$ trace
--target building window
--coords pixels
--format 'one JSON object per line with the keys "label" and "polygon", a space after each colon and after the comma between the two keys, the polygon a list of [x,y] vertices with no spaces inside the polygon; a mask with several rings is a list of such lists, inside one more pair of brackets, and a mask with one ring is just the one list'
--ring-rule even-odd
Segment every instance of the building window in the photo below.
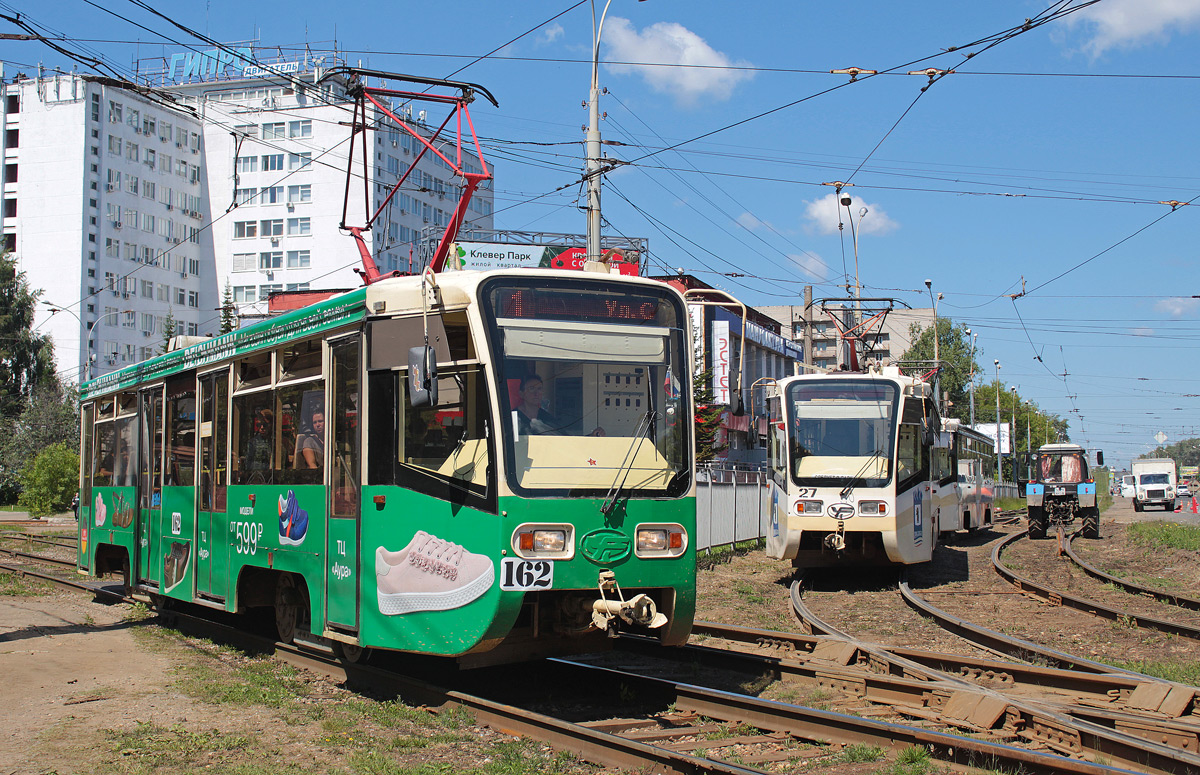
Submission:
{"label": "building window", "polygon": [[110,154],[120,155],[122,151],[122,141],[120,137],[110,135],[108,138],[108,150]]}
{"label": "building window", "polygon": [[110,123],[122,123],[122,104],[111,100],[109,102],[109,119]]}
{"label": "building window", "polygon": [[292,283],[286,284],[286,291],[291,292],[306,291],[310,289],[310,285],[307,281],[303,283]]}
{"label": "building window", "polygon": [[234,222],[234,239],[248,239],[257,237],[257,227],[258,225],[256,221],[247,221],[243,222]]}
{"label": "building window", "polygon": [[140,185],[139,179],[137,176],[130,174],[126,174],[126,191],[133,194],[138,194]]}
{"label": "building window", "polygon": [[170,301],[170,293],[171,289],[169,284],[156,284],[156,295],[157,301],[166,303]]}
{"label": "building window", "polygon": [[287,268],[291,269],[300,268],[310,268],[310,250],[294,250],[287,252]]}
{"label": "building window", "polygon": [[289,171],[308,168],[311,164],[311,152],[305,152],[301,153],[296,153],[288,154],[288,167]]}
{"label": "building window", "polygon": [[268,251],[259,253],[259,270],[272,270],[282,268],[283,255],[282,251]]}
{"label": "building window", "polygon": [[312,135],[312,120],[299,120],[289,122],[289,137],[294,139],[297,138],[310,138]]}
{"label": "building window", "polygon": [[235,200],[239,206],[253,203],[255,199],[255,188],[240,188],[235,190]]}
{"label": "building window", "polygon": [[142,197],[154,200],[156,197],[156,186],[154,181],[146,180],[142,182]]}
{"label": "building window", "polygon": [[271,220],[263,220],[260,222],[261,236],[266,237],[277,237],[283,235],[283,219],[275,219]]}
{"label": "building window", "polygon": [[292,185],[288,187],[287,201],[292,204],[301,203],[306,203],[311,201],[311,184],[304,184],[302,185]]}
{"label": "building window", "polygon": [[200,273],[200,260],[195,258],[188,258],[188,266],[189,274],[197,277]]}
{"label": "building window", "polygon": [[262,187],[260,195],[260,203],[265,204],[278,204],[283,203],[284,191],[284,186],[271,186],[269,187]]}
{"label": "building window", "polygon": [[280,122],[276,123],[266,123],[262,124],[262,140],[284,139],[285,135],[285,123]]}
{"label": "building window", "polygon": [[253,253],[235,253],[232,257],[232,263],[231,272],[237,272],[255,271],[257,265],[257,256]]}
{"label": "building window", "polygon": [[144,164],[152,170],[156,169],[156,150],[148,148],[145,151]]}
{"label": "building window", "polygon": [[140,159],[140,148],[136,143],[128,142],[126,144],[126,155],[127,159],[134,162],[138,162]]}
{"label": "building window", "polygon": [[199,295],[197,291],[189,291],[188,293],[187,302],[188,306],[194,308],[198,308],[199,304]]}
{"label": "building window", "polygon": [[271,155],[262,155],[262,171],[283,171],[284,154],[275,154]]}
{"label": "building window", "polygon": [[256,293],[256,286],[251,285],[249,286],[233,286],[233,301],[241,303],[254,302],[257,300]]}
{"label": "building window", "polygon": [[259,286],[259,298],[266,301],[271,293],[279,293],[283,291],[283,284],[267,284]]}
{"label": "building window", "polygon": [[176,287],[176,292],[175,303],[181,306],[186,305],[187,297],[187,293],[186,289],[181,287]]}
{"label": "building window", "polygon": [[287,219],[287,234],[290,236],[305,236],[311,234],[311,227],[310,223],[311,219],[308,217],[301,217],[299,218],[291,218]]}
{"label": "building window", "polygon": [[[92,121],[100,121],[101,101],[100,94],[92,94],[90,104],[90,117]],[[10,109],[9,113],[15,112]]]}
{"label": "building window", "polygon": [[258,163],[258,156],[243,156],[238,158],[236,166],[238,173],[252,173],[257,171]]}

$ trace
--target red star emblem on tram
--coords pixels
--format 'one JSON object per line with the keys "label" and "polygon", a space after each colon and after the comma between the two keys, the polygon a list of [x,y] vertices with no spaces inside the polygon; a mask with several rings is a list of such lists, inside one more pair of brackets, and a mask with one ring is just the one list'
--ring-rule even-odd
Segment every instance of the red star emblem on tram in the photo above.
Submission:
{"label": "red star emblem on tram", "polygon": [[588,464],[592,466],[596,466],[598,462],[594,459],[588,459]]}

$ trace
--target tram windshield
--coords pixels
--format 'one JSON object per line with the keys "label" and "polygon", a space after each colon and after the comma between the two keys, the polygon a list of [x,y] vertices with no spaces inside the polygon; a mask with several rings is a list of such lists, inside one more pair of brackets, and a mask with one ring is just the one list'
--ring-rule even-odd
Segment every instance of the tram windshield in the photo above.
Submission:
{"label": "tram windshield", "polygon": [[682,307],[667,290],[547,278],[534,288],[505,279],[487,285],[482,296],[495,359],[509,485],[523,494],[604,494],[617,484],[626,494],[663,497],[680,495],[690,486],[689,409],[686,404],[689,380]]}
{"label": "tram windshield", "polygon": [[786,399],[790,442],[790,471],[794,482],[801,486],[827,486],[846,483],[870,487],[884,487],[891,479],[898,389],[894,383],[822,378],[817,380],[795,382],[789,385]]}

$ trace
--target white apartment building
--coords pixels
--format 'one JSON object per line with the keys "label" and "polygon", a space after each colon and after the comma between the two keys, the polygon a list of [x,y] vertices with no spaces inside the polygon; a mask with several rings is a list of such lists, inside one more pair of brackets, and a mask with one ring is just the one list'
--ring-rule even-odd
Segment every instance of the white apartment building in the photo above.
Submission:
{"label": "white apartment building", "polygon": [[200,123],[135,93],[77,75],[55,75],[4,83],[0,123],[3,127],[3,245],[15,255],[32,288],[42,293],[35,326],[53,338],[60,374],[69,381],[96,375],[152,356],[161,344],[164,319],[173,314],[179,334],[198,334],[209,330],[217,301],[211,239],[201,227],[208,207],[204,197]]}
{"label": "white apartment building", "polygon": [[[838,327],[828,314],[815,305],[806,312],[805,305],[759,306],[758,311],[781,323],[782,335],[796,342],[803,342],[806,328],[811,338],[811,352],[804,352],[804,362],[822,368],[835,370],[849,364],[849,354]],[[863,337],[870,344],[865,357],[884,365],[895,364],[912,345],[913,341],[909,327],[915,324],[922,329],[932,326],[934,317],[932,308],[909,309],[898,306],[886,315],[882,328],[875,326]],[[854,310],[853,303],[837,303],[826,307],[847,324]]]}
{"label": "white apartment building", "polygon": [[[138,62],[138,83],[159,91],[134,92],[105,80],[71,74],[18,79],[6,84],[0,121],[4,164],[3,242],[15,253],[31,284],[50,304],[41,307],[35,324],[53,336],[60,372],[67,378],[93,377],[155,355],[162,343],[164,320],[173,315],[179,334],[206,335],[218,331],[223,294],[228,285],[242,322],[266,315],[268,295],[278,291],[358,287],[361,262],[354,240],[341,230],[352,105],[338,79],[319,83],[323,61],[336,62],[335,56],[260,57],[249,47],[239,49],[258,64],[249,67],[217,52],[171,56]],[[447,164],[427,152],[367,236],[380,271],[408,270],[425,230],[446,228],[462,191]],[[379,129],[368,133],[367,189],[372,213],[420,153],[421,144],[390,121],[375,121]],[[357,150],[345,224],[364,225],[361,145]],[[492,190],[489,184],[475,192],[466,220],[473,226],[492,228]],[[428,137],[421,105],[394,105]]]}

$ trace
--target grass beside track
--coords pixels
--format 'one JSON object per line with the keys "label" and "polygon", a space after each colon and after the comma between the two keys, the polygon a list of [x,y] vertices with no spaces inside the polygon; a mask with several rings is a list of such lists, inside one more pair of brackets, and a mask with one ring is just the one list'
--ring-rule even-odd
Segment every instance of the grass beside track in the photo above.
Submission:
{"label": "grass beside track", "polygon": [[1140,522],[1129,525],[1128,530],[1131,540],[1137,543],[1151,548],[1174,549],[1190,551],[1200,550],[1200,526],[1183,524],[1165,521]]}

